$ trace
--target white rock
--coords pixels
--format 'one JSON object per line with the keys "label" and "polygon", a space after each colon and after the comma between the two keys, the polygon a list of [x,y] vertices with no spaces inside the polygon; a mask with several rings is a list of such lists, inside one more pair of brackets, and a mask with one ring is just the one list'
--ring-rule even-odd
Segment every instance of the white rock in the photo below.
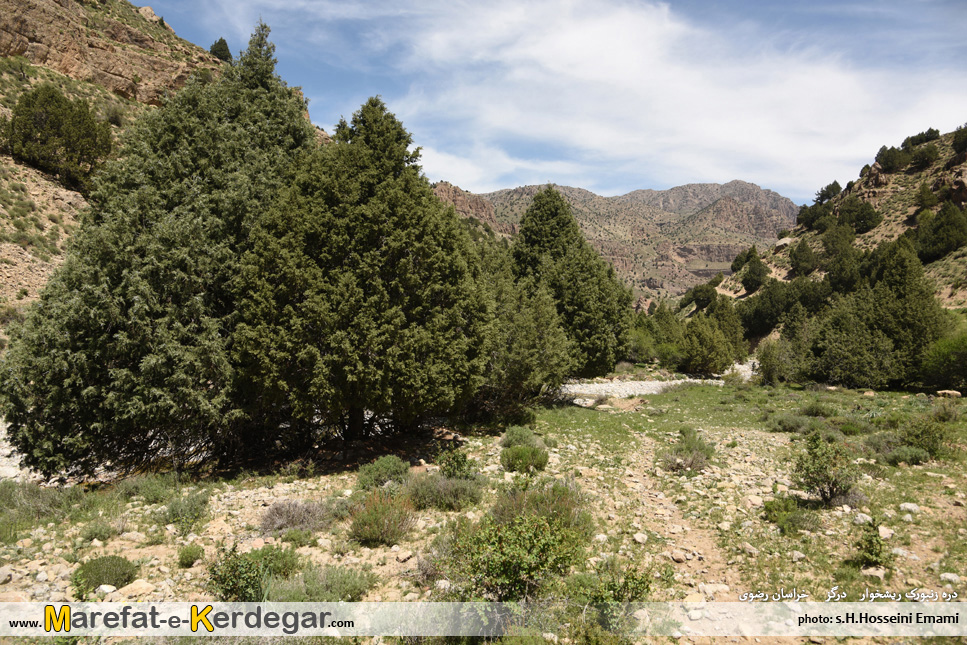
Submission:
{"label": "white rock", "polygon": [[892,538],[895,533],[895,530],[882,526],[878,526],[878,532],[881,539],[888,540]]}
{"label": "white rock", "polygon": [[637,543],[641,544],[645,544],[647,541],[647,534],[641,533],[640,532],[634,534],[633,538]]}
{"label": "white rock", "polygon": [[913,503],[902,503],[899,507],[901,512],[904,512],[916,514],[920,513],[921,509],[917,504]]}
{"label": "white rock", "polygon": [[872,516],[862,513],[858,513],[854,516],[853,523],[857,525],[862,525],[871,524],[873,520]]}
{"label": "white rock", "polygon": [[960,583],[960,577],[956,573],[947,573],[942,573],[940,576],[940,580],[944,582],[948,582],[954,584]]}

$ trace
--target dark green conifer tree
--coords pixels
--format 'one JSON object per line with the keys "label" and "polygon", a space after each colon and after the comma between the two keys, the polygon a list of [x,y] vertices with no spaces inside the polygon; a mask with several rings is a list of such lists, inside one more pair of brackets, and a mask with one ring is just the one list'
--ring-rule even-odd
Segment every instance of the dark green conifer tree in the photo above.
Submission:
{"label": "dark green conifer tree", "polygon": [[798,276],[805,276],[810,274],[818,267],[819,259],[810,246],[807,241],[803,239],[790,251],[790,260],[794,273]]}
{"label": "dark green conifer tree", "polygon": [[761,260],[754,246],[750,250],[747,260],[744,267],[744,272],[741,278],[741,283],[748,293],[753,293],[759,289],[765,282],[769,275],[769,269]]}
{"label": "dark green conifer tree", "polygon": [[233,57],[229,47],[225,39],[222,37],[213,43],[210,49],[210,53],[217,58],[225,62],[232,63],[233,61]]}
{"label": "dark green conifer tree", "polygon": [[237,320],[239,263],[264,203],[282,183],[282,174],[296,154],[314,141],[311,127],[302,116],[304,104],[275,74],[268,26],[260,24],[239,64],[209,85],[194,80],[159,109],[147,112],[131,129],[119,161],[107,164],[95,188],[91,208],[67,258],[13,337],[0,369],[0,391],[10,439],[28,465],[46,474],[90,474],[100,466],[127,471],[158,461],[180,462],[261,447],[242,428],[261,427],[260,421],[242,416],[241,403],[229,343]]}
{"label": "dark green conifer tree", "polygon": [[452,210],[436,199],[418,164],[419,150],[410,151],[411,136],[378,98],[371,98],[351,119],[337,124],[332,144],[316,149],[297,164],[291,184],[255,230],[253,251],[247,256],[241,278],[249,297],[244,301],[237,339],[242,364],[250,367],[256,391],[292,411],[295,424],[337,427],[345,439],[363,437],[380,422],[399,431],[412,427],[428,416],[447,412],[468,398],[481,383],[493,306],[480,287],[482,278],[467,235]]}
{"label": "dark green conifer tree", "polygon": [[537,194],[522,218],[519,231],[513,245],[514,269],[518,279],[531,278],[535,286],[545,284],[555,301],[562,325],[573,348],[575,373],[584,377],[607,374],[626,353],[631,323],[631,293],[616,277],[613,268],[594,251],[583,237],[567,203],[559,192],[549,187]]}

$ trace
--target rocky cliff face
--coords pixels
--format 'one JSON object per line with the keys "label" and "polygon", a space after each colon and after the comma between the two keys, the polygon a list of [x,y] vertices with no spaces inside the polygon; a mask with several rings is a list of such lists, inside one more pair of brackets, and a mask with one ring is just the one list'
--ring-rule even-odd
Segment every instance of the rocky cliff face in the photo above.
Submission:
{"label": "rocky cliff face", "polygon": [[178,38],[149,7],[139,9],[119,0],[0,0],[0,56],[23,56],[33,64],[45,66],[72,78],[101,86],[120,96],[149,104],[159,105],[165,94],[183,86],[192,72],[199,68],[218,69],[221,63],[202,49]]}
{"label": "rocky cliff face", "polygon": [[485,198],[465,191],[445,181],[434,184],[433,189],[437,197],[445,203],[453,205],[457,213],[462,217],[469,218],[471,217],[487,224],[499,235],[508,236],[516,233],[516,227],[504,222],[498,222],[495,215],[494,204]]}

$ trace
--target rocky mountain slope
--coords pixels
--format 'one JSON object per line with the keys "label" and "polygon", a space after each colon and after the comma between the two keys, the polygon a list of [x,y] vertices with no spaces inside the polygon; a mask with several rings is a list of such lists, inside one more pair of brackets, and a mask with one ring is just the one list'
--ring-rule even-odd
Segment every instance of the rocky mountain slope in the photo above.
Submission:
{"label": "rocky mountain slope", "polygon": [[[793,225],[798,208],[789,200],[773,192],[743,181],[734,181],[727,184],[692,184],[663,191],[641,190],[615,197],[603,197],[583,189],[564,186],[557,187],[570,204],[583,232],[592,244],[639,293],[676,295],[728,268],[735,255],[752,244],[768,246],[775,242],[780,231]],[[526,186],[476,196],[446,184],[438,184],[437,196],[455,205],[457,212],[486,222],[500,235],[512,234],[534,195],[543,186]]]}
{"label": "rocky mountain slope", "polygon": [[166,94],[183,86],[192,72],[199,68],[217,69],[222,63],[206,51],[180,38],[148,7],[138,8],[122,0],[60,0],[0,0],[0,56],[22,56],[31,63],[49,68],[76,80],[93,83],[122,97],[157,106]]}
{"label": "rocky mountain slope", "polygon": [[[915,236],[918,223],[939,212],[944,202],[949,200],[961,208],[967,207],[967,152],[956,153],[953,147],[954,133],[948,133],[932,141],[911,147],[912,153],[922,146],[936,146],[937,154],[933,161],[920,167],[912,163],[895,172],[886,172],[879,163],[873,162],[862,170],[859,178],[846,184],[843,191],[829,201],[835,214],[844,201],[854,197],[873,206],[883,218],[881,223],[868,232],[857,235],[854,244],[858,249],[871,250],[882,242],[894,240],[903,235]],[[925,275],[935,283],[937,296],[947,307],[956,308],[967,307],[967,245],[925,265]],[[790,238],[772,249],[759,247],[774,277],[785,280],[791,279],[790,251],[804,238],[816,253],[822,256],[823,250],[820,232],[797,225],[790,233]],[[722,284],[720,290],[740,293],[742,288],[734,276]],[[933,195],[935,204],[925,209],[919,206],[924,187]],[[823,275],[821,270],[812,275],[819,280]]]}

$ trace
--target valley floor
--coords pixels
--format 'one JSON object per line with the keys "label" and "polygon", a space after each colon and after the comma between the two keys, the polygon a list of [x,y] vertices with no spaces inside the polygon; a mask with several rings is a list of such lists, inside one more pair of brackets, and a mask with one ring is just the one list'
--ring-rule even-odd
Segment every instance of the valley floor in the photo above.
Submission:
{"label": "valley floor", "polygon": [[[798,589],[814,602],[824,601],[833,587],[858,602],[867,590],[906,592],[914,588],[964,596],[967,571],[967,479],[961,454],[919,466],[894,467],[860,458],[862,473],[856,496],[828,509],[802,501],[809,514],[804,529],[782,533],[765,511],[773,498],[810,496],[796,489],[793,467],[802,435],[770,431],[773,419],[821,404],[836,418],[870,420],[869,433],[929,410],[936,401],[902,394],[772,388],[679,384],[652,395],[607,400],[592,408],[566,406],[541,411],[534,431],[549,445],[550,460],[542,476],[576,481],[585,495],[596,526],[582,569],[589,570],[615,555],[648,571],[652,582],[648,601],[738,601],[743,593]],[[97,520],[57,519],[34,526],[0,547],[0,601],[72,601],[71,573],[81,562],[98,555],[119,554],[139,564],[138,583],[98,595],[106,601],[200,601],[213,599],[207,569],[222,547],[235,543],[242,552],[282,542],[258,527],[267,508],[280,500],[316,500],[350,496],[356,484],[355,470],[335,468],[320,476],[293,467],[275,476],[241,476],[231,481],[202,484],[211,494],[208,517],[187,534],[163,522],[165,507],[136,497],[101,512],[116,532],[105,540],[85,538],[85,528]],[[499,437],[485,434],[464,437],[449,435],[487,477],[483,502],[464,512],[419,511],[413,531],[396,545],[370,548],[350,540],[346,520],[313,535],[314,544],[297,548],[305,563],[369,569],[379,577],[364,601],[436,600],[448,584],[427,574],[424,566],[435,540],[458,515],[475,520],[485,515],[501,489],[520,476],[501,468]],[[696,472],[676,468],[665,453],[679,441],[682,427],[694,428],[715,450],[708,464]],[[857,542],[866,524],[875,522],[892,558],[889,566],[880,568],[857,565]],[[190,543],[202,546],[205,558],[189,568],[179,568],[177,550]],[[954,438],[962,450],[967,436],[964,406],[960,403]],[[413,471],[437,470],[430,453],[412,467]]]}

